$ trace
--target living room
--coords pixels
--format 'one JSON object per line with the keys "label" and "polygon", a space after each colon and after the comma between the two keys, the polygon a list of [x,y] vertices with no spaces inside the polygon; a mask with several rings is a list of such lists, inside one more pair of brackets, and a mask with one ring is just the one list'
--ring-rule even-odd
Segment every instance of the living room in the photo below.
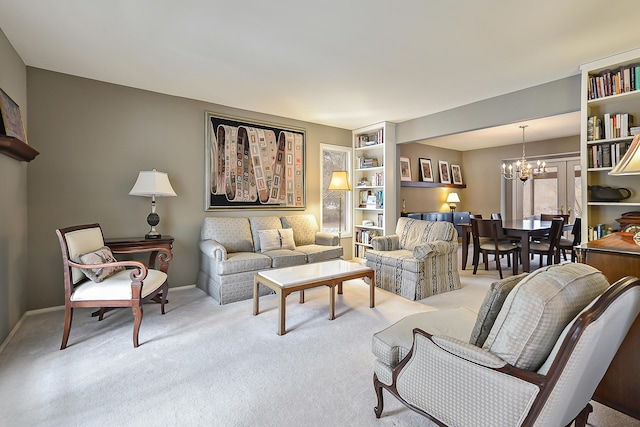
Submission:
{"label": "living room", "polygon": [[[320,163],[315,161],[321,142],[351,148],[353,128],[319,123],[278,114],[268,109],[254,110],[232,106],[232,99],[202,99],[197,96],[142,89],[143,85],[113,83],[116,79],[83,76],[48,68],[25,56],[6,33],[24,18],[2,14],[0,41],[0,87],[12,97],[20,107],[29,143],[41,153],[31,162],[22,162],[0,155],[2,212],[0,262],[0,340],[4,342],[26,312],[64,305],[60,250],[55,234],[55,228],[90,222],[100,222],[107,237],[136,236],[147,231],[148,199],[128,195],[139,171],[155,169],[168,173],[177,197],[158,199],[159,231],[175,236],[170,273],[171,287],[180,287],[194,284],[198,267],[198,242],[204,218],[222,214],[204,210],[205,142],[205,112],[211,111],[224,115],[305,129],[307,143],[306,172],[307,182],[306,208],[302,212],[320,215]],[[487,171],[499,170],[501,159],[519,157],[521,148],[517,123],[531,119],[580,111],[580,78],[578,61],[571,69],[537,84],[486,96],[420,116],[398,117],[397,139],[401,150],[415,161],[433,149],[416,145],[435,137],[513,123],[514,143],[506,146],[464,151],[441,149],[461,164],[467,188],[461,191],[459,209],[487,213],[500,211],[499,174],[489,178]],[[527,153],[532,156],[579,151],[579,135],[528,144]],[[618,32],[614,37],[629,43],[597,48],[579,43],[586,61],[601,58],[633,47],[633,35]],[[414,189],[403,189],[401,198],[408,201],[407,210],[441,210],[444,200],[424,197]],[[172,71],[177,79],[189,79],[193,70],[181,70],[178,64]],[[344,238],[345,258],[351,258],[351,240]],[[221,213],[230,216],[249,216],[243,209]],[[549,2],[545,16],[555,14],[555,5]],[[383,117],[394,122],[397,117]]]}

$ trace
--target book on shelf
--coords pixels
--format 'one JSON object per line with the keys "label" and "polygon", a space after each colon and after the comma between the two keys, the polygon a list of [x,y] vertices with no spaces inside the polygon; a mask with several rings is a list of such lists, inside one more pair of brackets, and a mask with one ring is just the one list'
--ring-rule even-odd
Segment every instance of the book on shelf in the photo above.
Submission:
{"label": "book on shelf", "polygon": [[595,144],[591,145],[591,154],[588,158],[588,168],[597,168],[614,167],[625,154],[631,144],[631,141],[621,141],[623,142],[618,142]]}
{"label": "book on shelf", "polygon": [[587,91],[588,99],[591,100],[634,91],[640,89],[640,65],[634,64],[621,67],[615,70],[605,70],[599,73],[590,76]]}
{"label": "book on shelf", "polygon": [[605,113],[602,118],[595,116],[588,117],[587,122],[587,141],[596,141],[602,139],[611,139],[631,136],[630,128],[634,121],[634,115],[627,113],[617,113],[613,114],[609,113]]}

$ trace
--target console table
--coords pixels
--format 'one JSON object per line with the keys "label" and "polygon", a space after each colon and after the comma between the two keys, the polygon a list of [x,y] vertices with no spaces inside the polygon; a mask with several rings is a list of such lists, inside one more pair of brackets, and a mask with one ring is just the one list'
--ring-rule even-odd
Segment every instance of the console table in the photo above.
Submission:
{"label": "console table", "polygon": [[[172,255],[172,248],[174,240],[174,237],[167,235],[162,235],[162,237],[157,239],[146,239],[142,237],[112,238],[106,238],[104,241],[106,246],[107,246],[114,252],[125,253],[133,249],[163,248],[168,250]],[[158,251],[150,251],[148,268],[155,268],[155,263],[158,255]],[[167,274],[168,267],[168,262],[160,265],[160,270]]]}
{"label": "console table", "polygon": [[[594,394],[593,399],[605,405],[640,420],[640,400],[638,396],[640,389],[640,338],[640,315],[635,321]],[[633,233],[618,232],[576,247],[577,261],[590,265],[601,271],[611,283],[630,275],[640,277],[640,247],[632,241]]]}

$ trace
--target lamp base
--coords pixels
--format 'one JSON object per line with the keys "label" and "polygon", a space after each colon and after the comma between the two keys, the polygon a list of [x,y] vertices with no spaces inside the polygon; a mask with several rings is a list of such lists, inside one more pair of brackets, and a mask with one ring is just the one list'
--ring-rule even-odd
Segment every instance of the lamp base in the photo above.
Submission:
{"label": "lamp base", "polygon": [[145,235],[145,239],[151,240],[154,239],[159,239],[161,238],[161,234],[155,233],[157,234],[153,234],[149,233]]}

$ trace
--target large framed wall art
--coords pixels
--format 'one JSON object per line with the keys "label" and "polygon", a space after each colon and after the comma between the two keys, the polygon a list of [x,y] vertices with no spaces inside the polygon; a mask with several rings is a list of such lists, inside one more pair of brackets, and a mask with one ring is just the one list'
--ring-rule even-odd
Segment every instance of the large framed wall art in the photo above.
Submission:
{"label": "large framed wall art", "polygon": [[305,154],[306,133],[304,129],[294,128],[268,123],[256,122],[245,119],[218,115],[207,111],[206,116],[206,149],[205,210],[211,210],[244,208],[263,209],[292,209],[304,210],[306,203]]}

